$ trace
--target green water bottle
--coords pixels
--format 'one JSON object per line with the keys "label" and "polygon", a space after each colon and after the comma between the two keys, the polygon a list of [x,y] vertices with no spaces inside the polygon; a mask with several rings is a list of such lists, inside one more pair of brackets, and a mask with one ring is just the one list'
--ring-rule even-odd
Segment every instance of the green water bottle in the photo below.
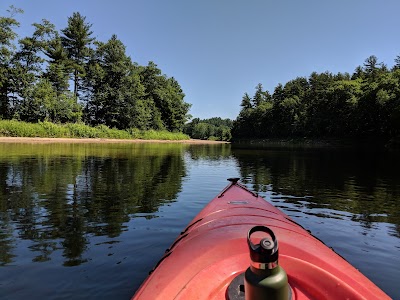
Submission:
{"label": "green water bottle", "polygon": [[[291,299],[291,291],[288,282],[288,278],[284,269],[278,265],[278,259],[279,255],[278,250],[278,242],[272,230],[265,226],[256,226],[248,231],[247,240],[250,252],[251,264],[245,273],[244,292],[246,300],[286,300]],[[251,240],[251,235],[256,232],[268,233],[269,237],[263,238],[258,244],[254,244]]]}

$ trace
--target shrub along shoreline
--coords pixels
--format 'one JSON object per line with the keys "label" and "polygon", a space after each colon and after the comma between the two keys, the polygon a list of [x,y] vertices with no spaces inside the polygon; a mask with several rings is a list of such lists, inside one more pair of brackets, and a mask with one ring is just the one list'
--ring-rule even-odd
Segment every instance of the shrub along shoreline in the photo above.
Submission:
{"label": "shrub along shoreline", "polygon": [[91,127],[82,123],[74,123],[58,124],[47,122],[30,123],[13,120],[0,120],[0,137],[25,137],[48,138],[93,138],[130,140],[134,139],[153,140],[190,140],[189,136],[180,132],[159,131],[151,130],[145,131],[134,128],[124,130],[112,129],[104,125],[99,125],[95,127]]}

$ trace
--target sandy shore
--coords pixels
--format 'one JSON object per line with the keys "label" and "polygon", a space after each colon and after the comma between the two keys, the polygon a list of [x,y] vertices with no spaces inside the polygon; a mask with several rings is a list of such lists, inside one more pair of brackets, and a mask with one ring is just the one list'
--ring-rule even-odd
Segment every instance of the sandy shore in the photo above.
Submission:
{"label": "sandy shore", "polygon": [[40,138],[36,137],[32,138],[28,137],[0,137],[0,143],[32,143],[36,144],[53,143],[172,143],[195,144],[223,144],[228,142],[215,141],[201,140],[192,139],[188,140],[149,140],[135,139],[131,140],[121,139],[111,139],[89,138]]}

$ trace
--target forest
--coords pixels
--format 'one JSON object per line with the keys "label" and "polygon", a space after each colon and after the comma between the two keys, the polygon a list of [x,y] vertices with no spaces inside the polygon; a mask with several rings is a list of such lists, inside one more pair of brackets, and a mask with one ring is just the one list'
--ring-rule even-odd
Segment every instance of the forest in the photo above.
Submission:
{"label": "forest", "polygon": [[232,134],[234,140],[245,139],[292,138],[300,138],[323,139],[328,138],[370,140],[368,139],[381,140],[386,143],[392,140],[398,140],[400,136],[400,55],[395,60],[395,65],[389,69],[386,64],[378,61],[377,57],[372,55],[366,59],[363,65],[356,68],[353,74],[345,73],[333,74],[329,72],[320,73],[314,72],[308,77],[299,77],[284,84],[278,84],[272,94],[263,89],[262,84],[258,84],[252,98],[248,93],[244,94],[241,104],[241,110],[233,125]]}
{"label": "forest", "polygon": [[147,66],[142,66],[135,62],[127,55],[124,44],[113,34],[107,42],[95,40],[92,25],[78,11],[69,17],[65,29],[57,30],[53,24],[47,20],[32,25],[34,30],[32,35],[18,39],[16,30],[20,25],[16,17],[24,11],[11,6],[7,16],[0,16],[0,119],[6,120],[10,119],[34,123],[41,122],[66,123],[82,122],[91,126],[105,126],[122,130],[133,128],[141,130],[166,130],[174,132],[181,132],[189,117],[188,112],[191,105],[184,101],[184,94],[177,80],[162,73],[155,63],[149,62]]}
{"label": "forest", "polygon": [[124,44],[113,34],[107,42],[95,40],[91,25],[78,11],[68,18],[66,28],[59,30],[47,19],[33,25],[33,35],[18,39],[17,30],[20,25],[17,19],[22,10],[10,6],[7,16],[0,16],[0,120],[14,120],[34,123],[49,122],[61,124],[80,123],[95,127],[105,126],[125,130],[165,130],[173,132],[184,132],[193,138],[202,139],[233,141],[244,139],[293,138],[379,139],[386,141],[400,141],[400,56],[396,57],[394,66],[390,68],[373,55],[351,73],[314,72],[307,77],[298,77],[284,84],[278,84],[272,93],[263,89],[262,83],[257,85],[254,96],[244,93],[241,104],[241,110],[235,121],[217,117],[203,120],[196,118],[189,122],[189,104],[184,101],[185,96],[177,80],[162,73],[155,63],[150,61],[146,66],[139,65],[127,55]]}
{"label": "forest", "polygon": [[183,132],[191,137],[196,139],[211,140],[230,141],[232,136],[231,135],[231,130],[233,125],[233,121],[229,119],[223,119],[219,117],[212,117],[214,118],[204,119],[195,118],[189,122],[185,124]]}

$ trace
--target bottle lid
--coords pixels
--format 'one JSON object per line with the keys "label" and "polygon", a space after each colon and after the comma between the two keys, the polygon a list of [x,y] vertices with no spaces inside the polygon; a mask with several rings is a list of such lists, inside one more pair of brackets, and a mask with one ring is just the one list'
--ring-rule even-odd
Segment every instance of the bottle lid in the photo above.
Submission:
{"label": "bottle lid", "polygon": [[[279,255],[278,246],[278,242],[274,233],[271,229],[265,226],[255,226],[249,230],[247,240],[250,252],[250,257],[252,262],[252,266],[258,269],[272,269],[278,266],[278,259]],[[251,240],[251,236],[257,232],[261,232],[268,233],[269,237],[262,238],[258,244],[254,244]]]}

